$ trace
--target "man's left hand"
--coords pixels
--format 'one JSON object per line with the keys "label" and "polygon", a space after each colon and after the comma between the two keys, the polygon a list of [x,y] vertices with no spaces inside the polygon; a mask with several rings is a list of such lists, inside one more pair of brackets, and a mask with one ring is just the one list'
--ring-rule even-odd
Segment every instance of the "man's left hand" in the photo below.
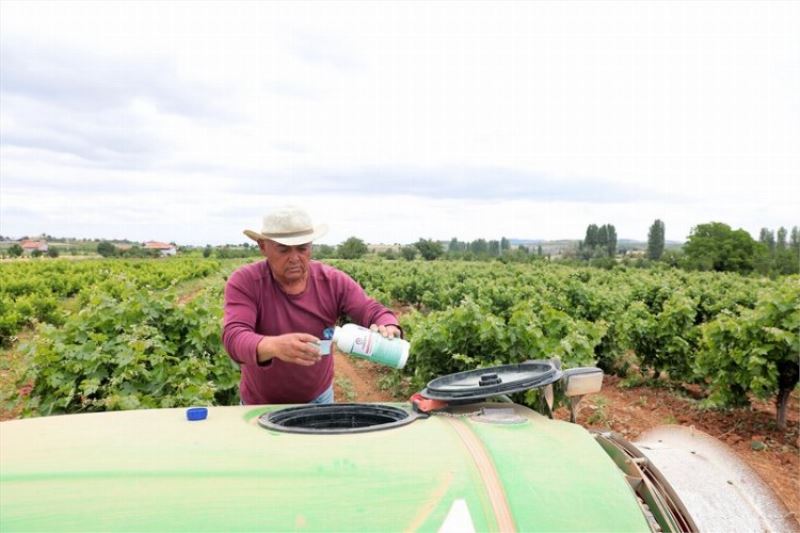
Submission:
{"label": "man's left hand", "polygon": [[382,325],[372,324],[369,329],[373,331],[377,331],[383,336],[390,339],[393,338],[402,338],[401,330],[397,326],[391,325]]}

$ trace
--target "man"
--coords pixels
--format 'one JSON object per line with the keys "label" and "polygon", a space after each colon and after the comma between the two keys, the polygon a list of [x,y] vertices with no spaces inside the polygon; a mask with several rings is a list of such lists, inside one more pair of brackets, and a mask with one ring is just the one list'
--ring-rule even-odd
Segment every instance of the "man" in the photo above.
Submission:
{"label": "man", "polygon": [[333,328],[341,316],[348,315],[352,321],[379,331],[386,337],[402,336],[397,317],[383,306],[367,296],[362,288],[346,274],[330,266],[311,260],[312,242],[327,233],[327,225],[313,226],[309,215],[300,208],[288,205],[264,217],[262,232],[244,230],[247,236],[256,241],[266,260],[243,266],[232,274],[225,287],[223,342],[228,353],[241,367],[240,396],[243,404],[312,403],[333,403],[333,357],[320,354],[319,342],[327,328]]}

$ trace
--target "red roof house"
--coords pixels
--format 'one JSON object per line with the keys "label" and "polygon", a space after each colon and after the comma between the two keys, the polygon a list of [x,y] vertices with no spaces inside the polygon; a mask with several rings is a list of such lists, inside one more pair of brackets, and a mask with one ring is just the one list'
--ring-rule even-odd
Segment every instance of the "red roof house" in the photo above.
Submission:
{"label": "red roof house", "polygon": [[154,241],[149,241],[145,243],[145,248],[151,250],[158,250],[162,256],[171,255],[175,255],[177,251],[175,245],[173,244]]}
{"label": "red roof house", "polygon": [[48,245],[46,241],[23,240],[20,243],[24,253],[31,253],[35,251],[48,252]]}

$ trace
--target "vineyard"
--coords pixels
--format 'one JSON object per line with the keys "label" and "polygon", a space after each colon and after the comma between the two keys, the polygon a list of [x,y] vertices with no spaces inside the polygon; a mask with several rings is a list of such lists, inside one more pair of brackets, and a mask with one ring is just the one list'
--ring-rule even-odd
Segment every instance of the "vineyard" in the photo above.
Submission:
{"label": "vineyard", "polygon": [[800,351],[800,278],[786,277],[776,280],[745,278],[734,274],[690,273],[672,270],[602,270],[561,266],[545,263],[530,265],[505,265],[501,263],[401,263],[336,262],[338,266],[360,281],[366,290],[385,303],[404,302],[414,309],[403,317],[403,325],[412,343],[412,355],[406,371],[410,389],[419,390],[434,376],[473,368],[520,362],[533,358],[558,357],[566,367],[596,364],[613,373],[701,385],[707,393],[706,406],[746,405],[749,395],[759,398],[775,397],[779,401],[778,424],[784,425],[787,397],[797,383],[797,358]]}
{"label": "vineyard", "polygon": [[[35,326],[35,331],[18,342],[15,351],[21,354],[24,370],[17,369],[17,386],[32,392],[15,407],[16,398],[10,397],[5,401],[28,415],[155,407],[169,407],[192,403],[225,404],[237,399],[238,369],[228,361],[221,347],[220,329],[223,274],[236,266],[234,262],[225,267],[217,260],[126,260],[24,262],[0,264],[1,342],[9,346],[21,328]],[[204,280],[201,290],[185,303],[178,296],[178,288],[191,280]]]}
{"label": "vineyard", "polygon": [[[558,357],[565,367],[598,364],[610,373],[655,380],[697,384],[705,392],[704,406],[746,405],[748,398],[778,398],[778,424],[784,424],[786,400],[797,381],[797,355],[800,351],[800,277],[773,280],[718,273],[690,273],[667,269],[640,270],[576,268],[547,263],[364,261],[331,260],[384,304],[405,310],[400,321],[412,346],[408,367],[383,381],[401,395],[421,389],[430,379],[447,373],[538,358]],[[35,330],[16,346],[27,367],[16,385],[31,388],[23,407],[26,415],[237,402],[238,371],[221,348],[222,291],[226,277],[241,262],[204,259],[21,262],[0,264],[0,340],[7,347],[22,328]],[[202,290],[183,303],[177,288],[192,279],[203,279]],[[518,400],[529,403],[537,400],[529,396]]]}

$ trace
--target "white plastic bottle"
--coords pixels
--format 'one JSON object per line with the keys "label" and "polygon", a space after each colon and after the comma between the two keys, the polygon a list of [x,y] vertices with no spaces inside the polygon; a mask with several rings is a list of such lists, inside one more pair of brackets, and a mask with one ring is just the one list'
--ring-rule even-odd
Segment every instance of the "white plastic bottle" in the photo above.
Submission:
{"label": "white plastic bottle", "polygon": [[390,339],[382,336],[379,332],[354,324],[347,324],[335,328],[332,338],[339,350],[350,355],[362,358],[397,369],[403,368],[407,362],[409,351],[409,343],[403,339],[397,338]]}

